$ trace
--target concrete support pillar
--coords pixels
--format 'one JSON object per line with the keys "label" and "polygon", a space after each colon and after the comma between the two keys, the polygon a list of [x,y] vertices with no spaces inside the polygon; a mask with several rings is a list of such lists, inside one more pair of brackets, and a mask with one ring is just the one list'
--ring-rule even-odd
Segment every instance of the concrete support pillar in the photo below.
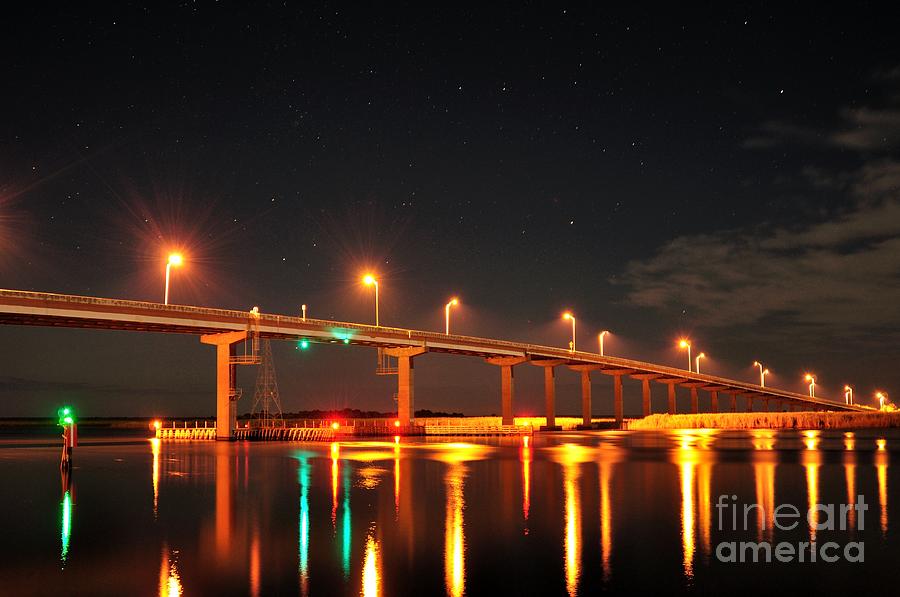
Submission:
{"label": "concrete support pillar", "polygon": [[746,396],[746,412],[753,412],[753,397],[751,396]]}
{"label": "concrete support pillar", "polygon": [[730,395],[730,412],[736,413],[737,411],[737,398],[736,394],[732,393]]}
{"label": "concrete support pillar", "polygon": [[676,400],[675,383],[668,383],[668,410],[669,414],[677,414],[676,404]]}
{"label": "concrete support pillar", "polygon": [[389,356],[397,358],[398,366],[398,388],[397,397],[398,419],[402,427],[408,427],[414,423],[415,411],[414,373],[414,358],[425,353],[427,349],[419,347],[406,347],[404,348],[396,348],[384,349],[384,353]]}
{"label": "concrete support pillar", "polygon": [[493,357],[485,359],[488,363],[501,367],[501,412],[503,425],[514,425],[513,407],[514,391],[514,372],[513,367],[528,360],[523,357]]}
{"label": "concrete support pillar", "polygon": [[581,374],[582,415],[583,421],[582,425],[589,427],[592,425],[591,385],[590,371],[582,369]]}
{"label": "concrete support pillar", "polygon": [[762,398],[762,411],[764,412],[768,412],[769,410],[769,399],[765,398]]}
{"label": "concrete support pillar", "polygon": [[695,414],[699,413],[699,400],[697,388],[693,386],[690,387],[691,405],[691,413]]}
{"label": "concrete support pillar", "polygon": [[646,417],[651,414],[651,402],[650,379],[642,379],[642,408],[643,416]]}
{"label": "concrete support pillar", "polygon": [[544,368],[545,413],[546,421],[546,427],[551,428],[556,426],[555,421],[555,369],[552,365]]}
{"label": "concrete support pillar", "polygon": [[237,396],[234,391],[235,367],[231,362],[235,344],[246,339],[246,332],[228,332],[224,333],[203,335],[200,339],[202,343],[216,346],[216,440],[232,441],[236,424],[236,406]]}
{"label": "concrete support pillar", "polygon": [[712,413],[719,413],[718,398],[718,392],[713,389],[710,393],[711,408],[710,409]]}
{"label": "concrete support pillar", "polygon": [[614,410],[617,427],[622,429],[623,423],[623,405],[622,382],[622,375],[616,375],[613,377],[614,381]]}
{"label": "concrete support pillar", "polygon": [[512,406],[512,402],[514,390],[514,373],[512,365],[501,365],[501,403],[502,425],[514,425],[514,420]]}
{"label": "concrete support pillar", "polygon": [[559,430],[562,428],[556,426],[555,417],[555,367],[564,363],[561,359],[530,360],[532,365],[539,366],[544,368],[544,381],[545,409],[546,425],[540,428],[543,430]]}
{"label": "concrete support pillar", "polygon": [[575,371],[579,371],[581,375],[582,414],[582,424],[579,428],[592,428],[592,407],[591,384],[591,371],[595,371],[602,368],[598,365],[572,365],[568,367]]}
{"label": "concrete support pillar", "polygon": [[398,359],[398,390],[397,394],[398,400],[398,418],[402,426],[409,426],[414,419],[414,373],[415,375],[413,358],[406,356],[400,356]]}

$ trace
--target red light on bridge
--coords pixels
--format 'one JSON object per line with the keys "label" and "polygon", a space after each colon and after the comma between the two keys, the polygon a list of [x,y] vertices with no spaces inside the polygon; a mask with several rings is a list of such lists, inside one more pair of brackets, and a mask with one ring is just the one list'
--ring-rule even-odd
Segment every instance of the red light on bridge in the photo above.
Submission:
{"label": "red light on bridge", "polygon": [[157,420],[155,420],[152,425],[154,429],[159,430],[161,427],[161,421]]}
{"label": "red light on bridge", "polygon": [[400,427],[400,422],[399,420],[395,420],[394,422],[394,426],[396,427]]}
{"label": "red light on bridge", "polygon": [[332,429],[334,430],[338,430],[340,426],[338,422],[333,422],[331,425]]}

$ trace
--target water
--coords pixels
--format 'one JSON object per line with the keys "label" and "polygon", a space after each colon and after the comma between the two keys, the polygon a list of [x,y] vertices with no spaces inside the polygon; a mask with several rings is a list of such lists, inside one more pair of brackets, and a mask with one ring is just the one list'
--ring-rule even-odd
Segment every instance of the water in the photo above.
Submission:
{"label": "water", "polygon": [[[172,595],[481,595],[518,594],[563,595],[645,591],[703,593],[879,591],[891,586],[900,546],[891,518],[897,509],[899,433],[863,430],[850,435],[839,432],[612,432],[568,433],[535,437],[527,448],[519,438],[344,442],[333,444],[164,443],[137,438],[83,438],[69,479],[60,478],[57,449],[16,438],[0,446],[0,508],[4,541],[0,545],[0,590],[1,594]],[[723,542],[809,542],[813,537],[818,546],[834,540],[837,562],[729,563],[718,560],[715,549]],[[848,529],[811,531],[805,520],[791,531],[771,528],[776,506],[790,503],[805,513],[810,504],[844,504],[861,493],[869,510],[847,513]],[[716,510],[720,495],[735,496],[737,504],[760,503],[733,529],[730,509]],[[843,550],[848,543],[863,544],[864,562],[847,562]]]}

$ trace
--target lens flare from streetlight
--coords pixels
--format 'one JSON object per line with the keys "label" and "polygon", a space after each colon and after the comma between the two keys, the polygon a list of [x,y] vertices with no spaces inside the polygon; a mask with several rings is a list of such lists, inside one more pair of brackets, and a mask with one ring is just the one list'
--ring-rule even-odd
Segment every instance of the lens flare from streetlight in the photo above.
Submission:
{"label": "lens flare from streetlight", "polygon": [[171,253],[168,257],[168,264],[177,267],[182,265],[184,261],[183,255],[179,253]]}
{"label": "lens flare from streetlight", "polygon": [[812,374],[808,373],[806,373],[804,378],[806,382],[811,382],[815,380],[815,378]]}
{"label": "lens flare from streetlight", "polygon": [[370,286],[376,283],[377,281],[375,277],[371,274],[366,274],[362,279],[362,281],[365,285]]}
{"label": "lens flare from streetlight", "polygon": [[691,345],[689,341],[685,339],[681,339],[678,344],[679,348],[687,348]]}
{"label": "lens flare from streetlight", "polygon": [[567,311],[563,313],[562,317],[564,320],[568,320],[573,319],[573,317],[572,313]]}

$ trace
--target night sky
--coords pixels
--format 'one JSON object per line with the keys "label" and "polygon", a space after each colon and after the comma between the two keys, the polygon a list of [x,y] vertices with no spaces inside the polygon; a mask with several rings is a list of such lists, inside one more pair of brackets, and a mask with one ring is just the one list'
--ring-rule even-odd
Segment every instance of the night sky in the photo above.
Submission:
{"label": "night sky", "polygon": [[[839,399],[845,382],[855,385],[858,401],[870,401],[875,389],[900,392],[900,68],[895,20],[862,2],[833,13],[824,5],[795,14],[770,7],[712,5],[701,12],[610,12],[609,4],[541,6],[519,3],[488,10],[418,4],[357,10],[352,4],[237,7],[201,1],[174,6],[132,4],[39,6],[0,23],[0,287],[162,301],[165,256],[174,248],[184,252],[187,264],[172,274],[172,302],[293,314],[306,302],[313,317],[372,322],[373,296],[358,280],[369,268],[380,275],[383,325],[441,330],[446,299],[459,295],[454,332],[567,346],[569,327],[559,314],[570,307],[578,317],[579,349],[595,349],[598,330],[611,329],[607,353],[685,367],[687,358],[674,345],[682,333],[709,356],[703,371],[753,381],[755,358],[771,369],[770,385],[804,392],[803,372],[816,372],[821,394]],[[213,413],[214,351],[192,336],[6,327],[0,329],[0,416],[52,414],[60,402],[72,402],[87,415],[200,415]],[[392,411],[393,378],[375,377],[372,349],[320,345],[304,352],[279,342],[274,358],[285,410],[343,407]],[[429,354],[417,360],[416,407],[486,414],[499,411],[499,370],[476,359]],[[542,371],[526,365],[518,367],[516,414],[541,414]],[[578,413],[577,373],[558,371],[559,413]],[[610,408],[611,381],[595,382],[596,414]],[[639,411],[638,384],[626,381],[626,414]],[[255,369],[239,372],[245,396],[252,396]]]}

